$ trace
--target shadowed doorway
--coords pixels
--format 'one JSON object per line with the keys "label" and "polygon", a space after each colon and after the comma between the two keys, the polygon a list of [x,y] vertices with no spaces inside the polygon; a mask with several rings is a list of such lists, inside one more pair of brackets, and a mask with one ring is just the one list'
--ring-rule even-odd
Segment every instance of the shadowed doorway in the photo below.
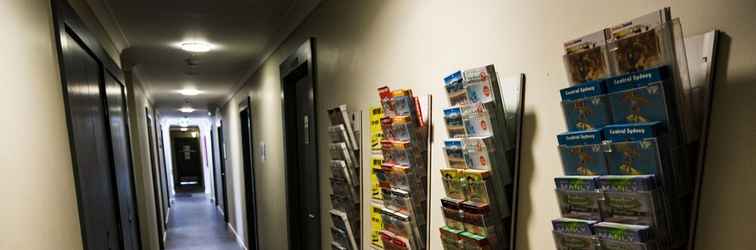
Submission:
{"label": "shadowed doorway", "polygon": [[204,192],[203,163],[200,146],[199,127],[189,127],[183,128],[171,127],[170,132],[171,144],[174,165],[173,172],[174,176],[173,180],[176,193],[199,192]]}

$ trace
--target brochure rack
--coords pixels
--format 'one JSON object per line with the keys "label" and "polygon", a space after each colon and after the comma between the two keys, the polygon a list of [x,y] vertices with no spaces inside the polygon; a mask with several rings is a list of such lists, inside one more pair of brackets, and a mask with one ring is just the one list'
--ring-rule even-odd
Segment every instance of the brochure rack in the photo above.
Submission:
{"label": "brochure rack", "polygon": [[[510,245],[510,234],[513,210],[516,162],[518,121],[519,99],[508,104],[504,99],[500,81],[492,64],[487,66],[455,72],[444,79],[446,89],[451,106],[443,110],[449,139],[445,140],[443,148],[447,160],[446,167],[440,169],[446,194],[442,201],[442,209],[446,225],[440,229],[444,249],[508,249]],[[523,75],[514,78],[517,89],[521,89]]]}
{"label": "brochure rack", "polygon": [[360,206],[361,196],[360,188],[361,184],[360,171],[360,146],[358,132],[359,123],[353,123],[355,117],[359,117],[359,114],[348,115],[346,104],[328,110],[329,118],[331,125],[329,129],[330,141],[329,150],[332,157],[331,165],[332,175],[330,182],[332,189],[331,199],[332,209],[330,213],[333,224],[331,231],[332,239],[332,248],[342,250],[355,250],[360,249]]}
{"label": "brochure rack", "polygon": [[429,189],[427,176],[430,162],[429,136],[430,132],[430,112],[431,96],[420,97],[414,96],[411,90],[392,90],[387,87],[383,87],[378,89],[383,115],[381,119],[381,128],[383,135],[381,142],[382,164],[380,169],[375,170],[381,190],[383,205],[380,209],[382,226],[380,234],[383,249],[405,249],[420,250],[428,248],[428,203],[427,196]]}
{"label": "brochure rack", "polygon": [[381,238],[381,230],[383,230],[383,222],[382,217],[384,205],[384,201],[378,175],[382,170],[383,161],[381,141],[383,140],[383,133],[381,125],[381,118],[383,118],[383,110],[381,106],[370,106],[369,111],[370,137],[370,148],[365,150],[369,152],[370,170],[370,182],[371,194],[364,202],[371,205],[368,209],[370,224],[363,237],[369,238],[371,240],[362,246],[366,249],[380,250],[384,249],[383,242]]}
{"label": "brochure rack", "polygon": [[[687,53],[679,21],[671,18],[670,9],[666,8],[570,42],[565,43],[565,64],[572,87],[561,90],[563,107],[569,131],[558,136],[559,150],[566,176],[556,178],[555,182],[563,218],[552,221],[557,249],[659,249],[692,249],[698,195],[707,133],[706,128],[710,110],[711,72],[688,72]],[[697,82],[691,76],[704,75],[707,79]],[[709,54],[708,61],[713,61],[713,54]],[[693,70],[703,69],[698,65]]]}

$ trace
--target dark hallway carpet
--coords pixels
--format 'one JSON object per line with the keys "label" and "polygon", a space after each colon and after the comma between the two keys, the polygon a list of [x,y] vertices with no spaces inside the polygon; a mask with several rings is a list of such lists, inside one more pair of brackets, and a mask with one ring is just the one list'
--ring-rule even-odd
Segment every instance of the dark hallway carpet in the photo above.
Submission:
{"label": "dark hallway carpet", "polygon": [[168,224],[166,250],[241,250],[235,240],[234,236],[226,226],[220,213],[203,193],[177,193],[175,197],[175,203],[172,207]]}

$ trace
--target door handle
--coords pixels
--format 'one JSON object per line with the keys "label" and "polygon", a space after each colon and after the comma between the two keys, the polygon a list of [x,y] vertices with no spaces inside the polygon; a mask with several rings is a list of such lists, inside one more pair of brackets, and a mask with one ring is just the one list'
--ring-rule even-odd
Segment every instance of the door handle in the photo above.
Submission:
{"label": "door handle", "polygon": [[317,217],[313,214],[311,213],[307,215],[309,216],[308,217],[311,219],[315,219]]}

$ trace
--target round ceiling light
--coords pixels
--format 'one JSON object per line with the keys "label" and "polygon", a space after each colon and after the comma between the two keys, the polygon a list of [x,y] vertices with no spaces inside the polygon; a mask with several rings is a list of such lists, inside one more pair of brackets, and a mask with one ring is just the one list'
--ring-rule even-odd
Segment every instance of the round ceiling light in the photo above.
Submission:
{"label": "round ceiling light", "polygon": [[182,107],[184,108],[180,108],[179,111],[185,113],[191,113],[195,111],[196,110],[190,107]]}
{"label": "round ceiling light", "polygon": [[199,94],[203,92],[193,88],[186,88],[178,91],[178,93],[179,93],[185,96],[194,96]]}
{"label": "round ceiling light", "polygon": [[212,45],[208,43],[202,42],[184,42],[180,44],[180,47],[184,50],[190,52],[201,53],[210,51],[212,49]]}

